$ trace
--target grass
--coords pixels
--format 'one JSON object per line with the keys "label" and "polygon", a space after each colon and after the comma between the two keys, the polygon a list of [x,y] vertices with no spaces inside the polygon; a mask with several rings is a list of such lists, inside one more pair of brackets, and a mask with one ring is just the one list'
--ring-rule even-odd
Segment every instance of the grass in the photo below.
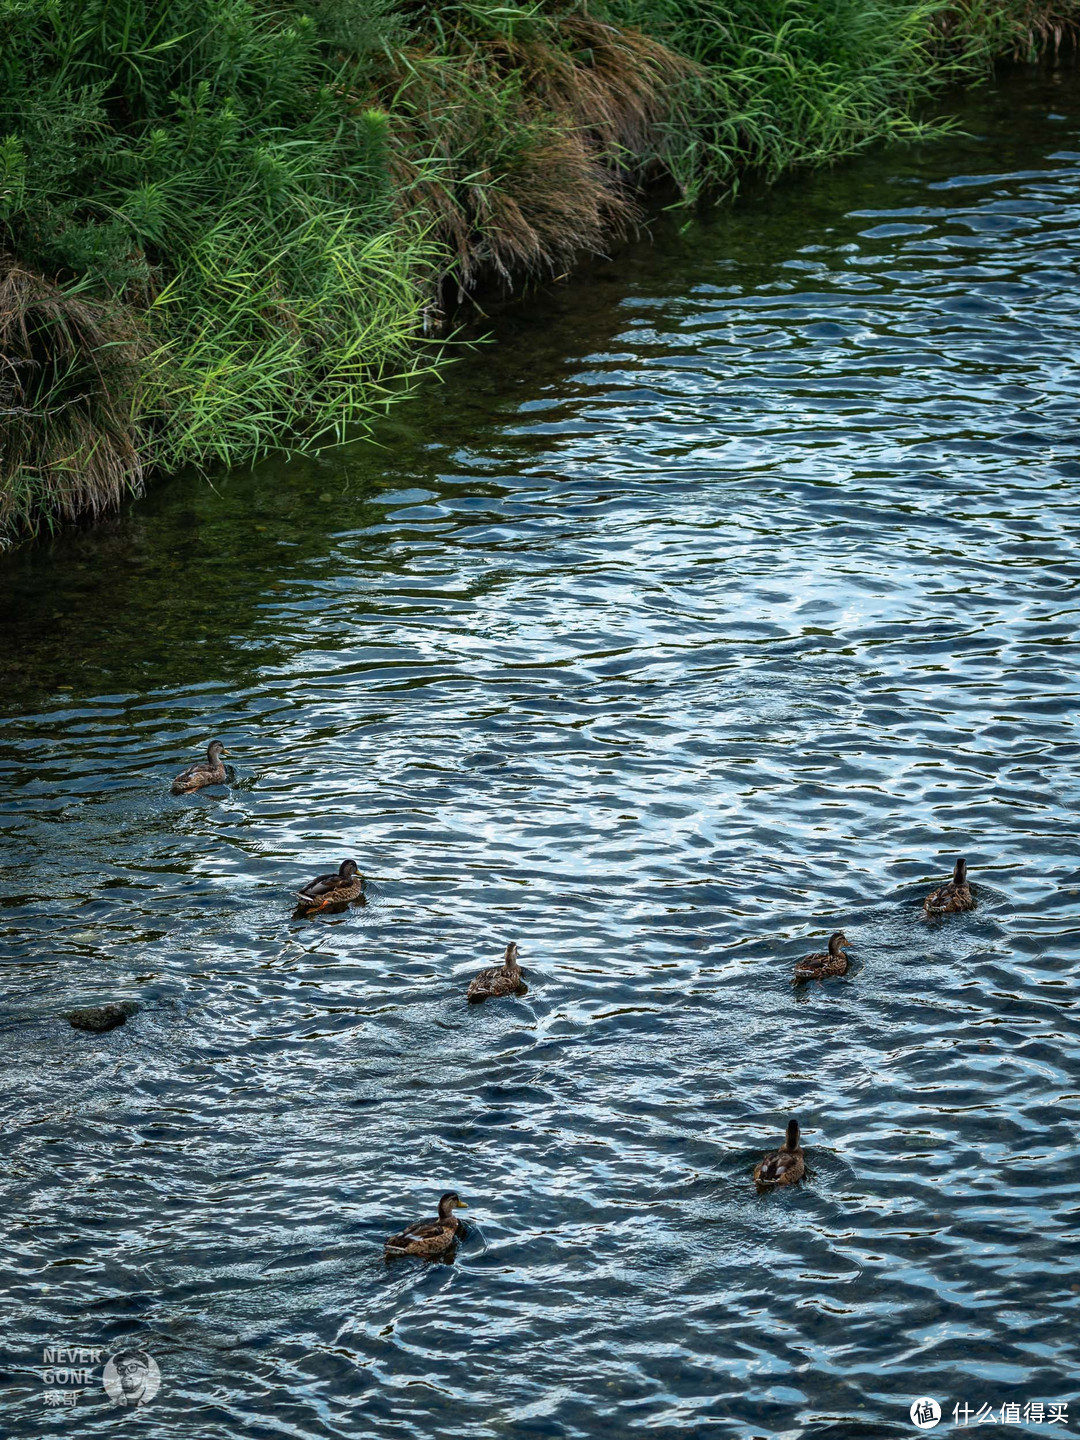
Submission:
{"label": "grass", "polygon": [[1076,34],[1080,0],[558,0],[459,0],[171,0],[0,0],[0,542],[102,512],[139,488],[150,471],[243,462],[272,448],[343,436],[385,406],[432,357],[429,339],[442,297],[466,294],[492,276],[510,286],[527,274],[557,273],[636,227],[641,187],[665,176],[687,203],[734,186],[749,167],[773,176],[792,166],[825,164],[875,141],[920,136],[919,107],[942,82],[983,72],[994,56],[1060,48]]}
{"label": "grass", "polygon": [[948,49],[961,55],[968,65],[987,67],[1000,57],[1007,57],[1019,61],[1033,62],[1049,52],[1057,56],[1064,50],[1073,48],[1080,37],[1080,4],[1075,0],[957,0],[954,4],[942,7],[935,19],[941,37]]}
{"label": "grass", "polygon": [[0,263],[0,414],[3,421],[5,484],[0,485],[0,534],[13,532],[30,517],[46,512],[64,521],[96,516],[115,505],[142,478],[143,462],[139,428],[147,341],[135,313],[92,299],[85,283],[63,287],[8,260]]}
{"label": "grass", "polygon": [[694,63],[636,29],[596,19],[583,11],[527,6],[470,4],[438,7],[414,30],[413,43],[397,52],[380,93],[395,121],[392,169],[396,188],[405,203],[431,216],[456,282],[463,291],[488,272],[510,281],[524,274],[562,269],[583,252],[599,253],[612,238],[633,228],[638,214],[633,186],[654,166],[654,146],[672,110],[671,95],[698,74]]}
{"label": "grass", "polygon": [[395,210],[388,172],[389,120],[384,112],[352,102],[368,53],[343,54],[339,44],[372,45],[376,31],[346,24],[350,7],[324,5],[313,14],[241,0],[89,0],[0,0],[0,268],[5,275],[3,425],[0,528],[12,535],[98,511],[141,484],[147,469],[245,460],[292,435],[339,434],[383,405],[391,388],[415,369],[434,256],[421,218]]}
{"label": "grass", "polygon": [[704,0],[612,0],[630,20],[649,25],[673,47],[693,57],[704,78],[688,89],[669,125],[668,148],[674,173],[685,195],[696,196],[701,190],[736,185],[740,173],[752,167],[772,177],[793,166],[825,164],[878,140],[915,138],[926,131],[913,117],[918,106],[942,79],[932,22],[936,6],[900,0],[739,0],[719,6]]}

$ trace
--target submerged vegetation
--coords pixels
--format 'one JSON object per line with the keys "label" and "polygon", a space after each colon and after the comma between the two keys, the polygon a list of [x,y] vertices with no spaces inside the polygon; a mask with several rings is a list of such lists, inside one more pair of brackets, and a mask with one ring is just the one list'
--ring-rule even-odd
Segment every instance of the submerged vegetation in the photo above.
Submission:
{"label": "submerged vegetation", "polygon": [[489,279],[554,273],[635,228],[642,186],[663,179],[685,203],[732,186],[750,166],[774,175],[795,164],[822,164],[880,138],[918,136],[917,106],[943,81],[977,73],[997,55],[1029,56],[1066,43],[1080,15],[1080,0],[550,0],[468,0],[443,6],[415,0],[0,0],[0,539],[102,511],[141,483],[147,469],[245,460],[298,437],[334,437],[366,420],[417,372],[444,304]]}

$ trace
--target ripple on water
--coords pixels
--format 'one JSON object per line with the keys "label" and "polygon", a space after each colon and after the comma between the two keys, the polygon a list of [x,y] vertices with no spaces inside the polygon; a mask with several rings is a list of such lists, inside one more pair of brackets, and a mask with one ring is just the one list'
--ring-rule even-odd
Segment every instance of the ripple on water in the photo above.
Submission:
{"label": "ripple on water", "polygon": [[[7,1127],[9,1362],[20,1372],[11,1433],[55,1428],[33,1369],[48,1342],[146,1346],[165,1374],[153,1421],[160,1436],[620,1436],[628,1433],[814,1436],[909,1434],[908,1404],[1076,1399],[1076,933],[1077,338],[1077,151],[1064,149],[1059,87],[1023,76],[973,103],[968,136],[920,151],[891,151],[724,210],[500,321],[501,342],[387,422],[383,447],[265,468],[209,488],[178,480],[103,529],[9,561],[18,665],[5,668],[2,934],[11,1110]],[[468,1199],[470,1225],[450,1264],[383,1263],[382,1239],[450,1185]],[[290,920],[296,886],[349,854],[370,877],[366,907]],[[758,1197],[748,1175],[794,1112],[803,1124],[809,1172],[802,1187]],[[518,939],[530,991],[517,1002],[466,1007],[467,980]],[[172,798],[167,780],[214,735],[226,737],[237,774],[231,788]],[[840,925],[854,942],[848,976],[794,988],[792,964]],[[920,898],[967,854],[979,908],[928,924]],[[138,997],[139,1015],[100,1038],[75,1033],[61,1017],[73,1004]],[[339,485],[347,499],[330,513],[311,499]],[[89,1430],[112,1412],[80,1403]]]}

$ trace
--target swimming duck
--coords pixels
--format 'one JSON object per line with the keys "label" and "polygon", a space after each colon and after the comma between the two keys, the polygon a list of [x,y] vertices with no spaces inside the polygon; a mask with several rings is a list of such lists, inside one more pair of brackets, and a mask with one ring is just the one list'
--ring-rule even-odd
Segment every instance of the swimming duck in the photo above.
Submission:
{"label": "swimming duck", "polygon": [[212,785],[225,784],[227,777],[225,768],[220,757],[228,753],[222,742],[215,740],[209,744],[206,759],[195,762],[182,771],[173,781],[171,788],[173,794],[184,794]]}
{"label": "swimming duck", "polygon": [[488,968],[480,972],[469,985],[466,998],[472,1003],[482,1002],[486,999],[525,992],[526,988],[518,962],[519,948],[515,942],[507,944],[502,965]]}
{"label": "swimming duck", "polygon": [[338,872],[318,876],[298,892],[298,910],[305,913],[315,913],[336,906],[345,905],[361,897],[363,893],[365,881],[354,860],[348,859],[341,863]]}
{"label": "swimming duck", "polygon": [[843,952],[849,943],[841,930],[830,935],[827,952],[808,955],[796,964],[793,983],[823,978],[829,976],[846,974],[848,967],[848,958]]}
{"label": "swimming duck", "polygon": [[426,1257],[435,1257],[447,1251],[454,1243],[463,1228],[453,1213],[456,1208],[469,1208],[456,1192],[446,1192],[439,1199],[437,1219],[419,1222],[406,1228],[403,1232],[387,1239],[385,1247],[386,1256],[411,1255]]}
{"label": "swimming duck", "polygon": [[923,909],[927,916],[944,914],[975,909],[975,902],[966,878],[967,866],[966,858],[958,858],[955,863],[953,877],[951,881],[933,890],[924,900]]}
{"label": "swimming duck", "polygon": [[755,1168],[753,1176],[755,1183],[760,1186],[783,1185],[793,1184],[803,1178],[805,1171],[804,1153],[800,1145],[800,1128],[797,1120],[793,1118],[788,1122],[784,1144],[780,1149],[765,1156]]}

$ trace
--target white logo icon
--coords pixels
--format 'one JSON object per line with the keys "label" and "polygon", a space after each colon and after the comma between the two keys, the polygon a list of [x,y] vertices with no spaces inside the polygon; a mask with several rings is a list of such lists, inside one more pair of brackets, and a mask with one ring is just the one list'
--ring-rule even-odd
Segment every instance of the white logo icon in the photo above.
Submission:
{"label": "white logo icon", "polygon": [[161,1376],[159,1368],[155,1361],[146,1351],[132,1349],[118,1352],[109,1359],[103,1369],[103,1384],[106,1391],[116,1405],[137,1407],[153,1400],[160,1388]]}
{"label": "white logo icon", "polygon": [[910,1417],[912,1422],[917,1428],[926,1430],[936,1427],[941,1418],[941,1408],[937,1401],[931,1398],[921,1398],[912,1403],[910,1410]]}

